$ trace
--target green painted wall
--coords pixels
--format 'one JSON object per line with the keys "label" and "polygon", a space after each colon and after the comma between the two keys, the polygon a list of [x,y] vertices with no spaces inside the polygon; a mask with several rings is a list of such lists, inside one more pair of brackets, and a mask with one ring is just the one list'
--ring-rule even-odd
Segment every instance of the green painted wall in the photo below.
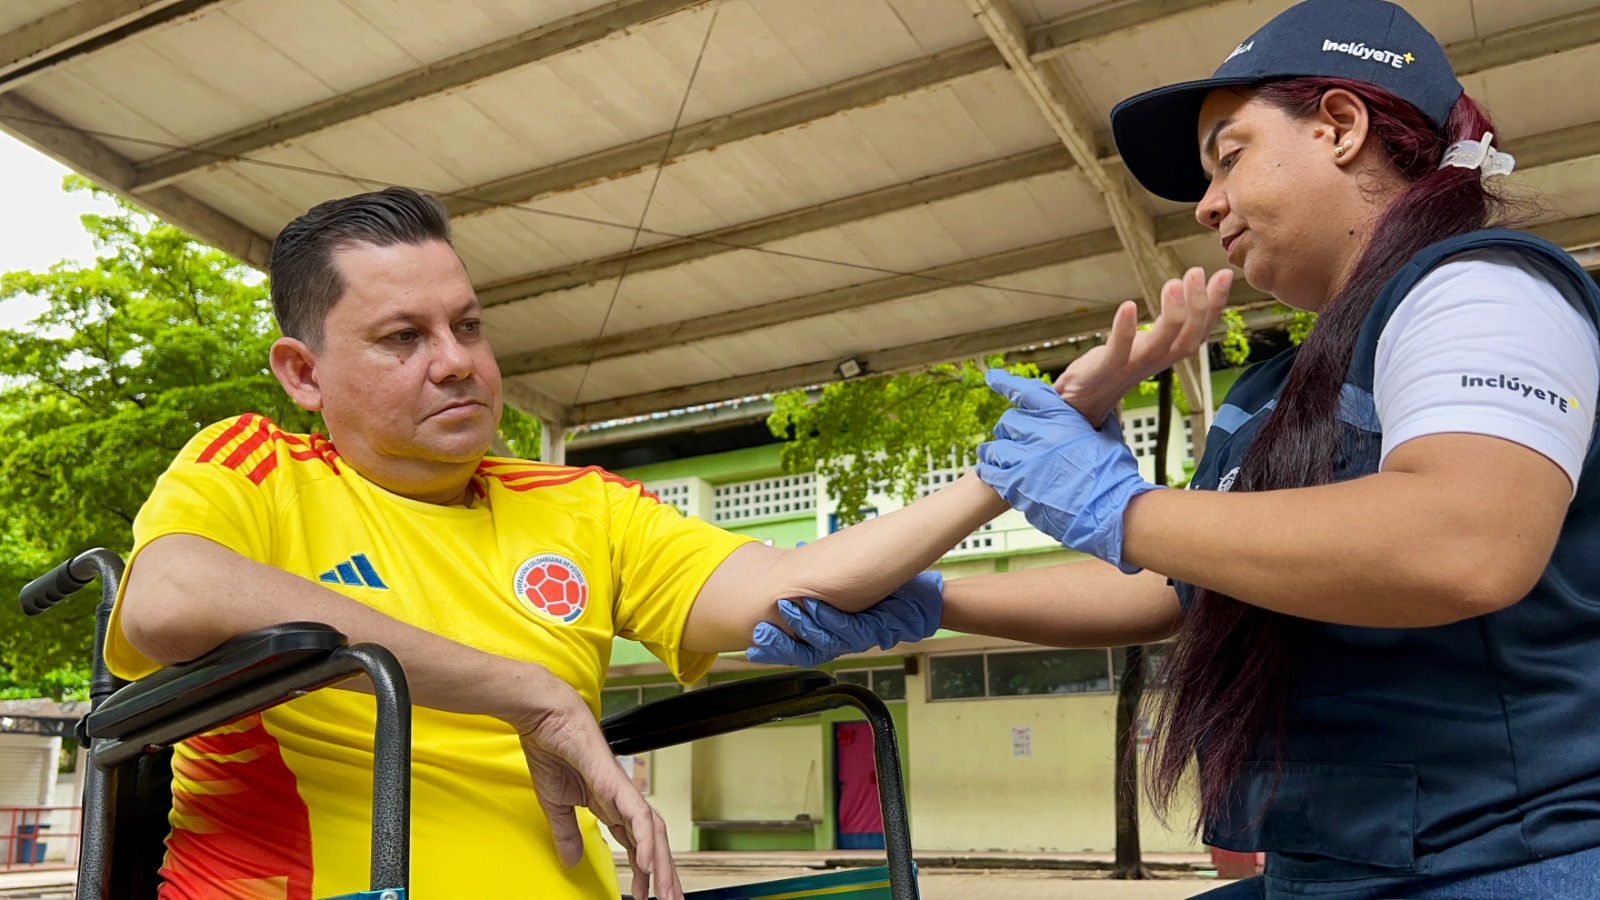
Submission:
{"label": "green painted wall", "polygon": [[[866,720],[854,707],[826,711],[813,717],[776,723],[697,742],[692,808],[694,820],[790,820],[803,813],[817,824],[810,831],[726,830],[694,830],[694,850],[833,849],[835,845],[834,723]],[[907,740],[908,721],[905,702],[887,703],[897,734],[902,771],[908,785],[913,779]]]}
{"label": "green painted wall", "polygon": [[[1211,371],[1211,378],[1213,397],[1219,407],[1228,390],[1245,371],[1244,367]],[[1129,409],[1155,406],[1157,402],[1157,393],[1153,390],[1146,393],[1137,388],[1124,396],[1123,407]]]}
{"label": "green painted wall", "polygon": [[819,537],[816,514],[807,514],[799,517],[761,520],[739,523],[726,529],[734,533],[754,537],[760,540],[771,540],[773,546],[785,549],[792,548],[801,542],[813,542]]}
{"label": "green painted wall", "polygon": [[[916,847],[926,851],[1110,852],[1115,846],[1113,803],[1115,695],[1108,693],[927,702],[923,676],[908,676],[908,745],[916,778],[909,782]],[[1176,832],[1164,829],[1147,808],[1141,811],[1141,846],[1145,852],[1199,852],[1201,846],[1182,829],[1195,817],[1193,804],[1172,810]],[[1031,756],[1014,756],[1011,729],[1023,725],[1031,730]]]}
{"label": "green painted wall", "polygon": [[618,470],[615,474],[637,481],[657,481],[691,477],[697,477],[712,483],[720,483],[767,477],[781,474],[780,459],[782,444],[775,443],[760,446]]}

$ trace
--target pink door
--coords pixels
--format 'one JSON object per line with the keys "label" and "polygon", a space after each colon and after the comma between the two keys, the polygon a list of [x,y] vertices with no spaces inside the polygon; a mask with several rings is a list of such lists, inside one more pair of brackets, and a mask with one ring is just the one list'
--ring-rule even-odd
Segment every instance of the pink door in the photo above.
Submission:
{"label": "pink door", "polygon": [[884,849],[883,824],[873,752],[873,740],[870,726],[863,722],[848,722],[834,724],[837,846],[842,849]]}

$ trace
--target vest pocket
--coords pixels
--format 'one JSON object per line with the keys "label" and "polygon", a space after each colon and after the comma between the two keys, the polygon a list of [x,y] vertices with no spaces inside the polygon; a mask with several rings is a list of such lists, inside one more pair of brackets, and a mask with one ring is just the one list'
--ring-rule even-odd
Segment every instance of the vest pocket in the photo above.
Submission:
{"label": "vest pocket", "polygon": [[1222,821],[1207,827],[1206,843],[1228,850],[1263,850],[1283,855],[1270,865],[1278,877],[1314,880],[1349,877],[1356,874],[1397,874],[1415,870],[1415,843],[1418,791],[1415,767],[1408,764],[1349,764],[1288,761],[1281,764],[1259,761],[1248,763],[1236,790],[1234,802]]}

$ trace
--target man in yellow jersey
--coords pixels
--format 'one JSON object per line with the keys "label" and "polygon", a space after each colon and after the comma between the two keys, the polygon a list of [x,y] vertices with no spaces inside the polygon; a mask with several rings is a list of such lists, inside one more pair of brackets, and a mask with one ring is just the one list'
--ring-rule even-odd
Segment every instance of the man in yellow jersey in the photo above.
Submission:
{"label": "man in yellow jersey", "polygon": [[[271,349],[271,369],[296,403],[321,413],[330,436],[289,434],[253,413],[218,423],[196,435],[164,475],[135,523],[135,544],[105,651],[113,672],[130,679],[199,655],[237,634],[285,621],[324,621],[355,640],[386,644],[404,663],[415,703],[412,879],[420,899],[513,897],[612,900],[619,888],[596,818],[629,850],[635,896],[680,897],[663,824],[610,755],[594,717],[614,635],[642,641],[685,683],[705,674],[716,652],[745,648],[758,622],[777,622],[777,599],[811,595],[849,612],[868,608],[1006,507],[972,475],[919,504],[915,524],[895,512],[797,550],[778,550],[682,516],[632,483],[601,471],[486,457],[501,413],[501,382],[469,278],[451,246],[444,207],[415,191],[392,189],[323,203],[284,228],[270,258],[274,311],[284,335]],[[306,900],[365,887],[373,710],[370,698],[353,690],[319,692],[190,741],[178,749],[163,897]],[[920,596],[927,632],[937,625],[937,588]]]}

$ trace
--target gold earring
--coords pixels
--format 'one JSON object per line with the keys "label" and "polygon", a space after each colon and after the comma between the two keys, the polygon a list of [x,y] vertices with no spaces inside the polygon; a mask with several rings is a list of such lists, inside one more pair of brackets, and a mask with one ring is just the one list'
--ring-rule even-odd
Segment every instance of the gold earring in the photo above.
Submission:
{"label": "gold earring", "polygon": [[1341,145],[1337,147],[1334,152],[1336,157],[1342,157],[1351,146],[1351,142],[1347,140]]}

